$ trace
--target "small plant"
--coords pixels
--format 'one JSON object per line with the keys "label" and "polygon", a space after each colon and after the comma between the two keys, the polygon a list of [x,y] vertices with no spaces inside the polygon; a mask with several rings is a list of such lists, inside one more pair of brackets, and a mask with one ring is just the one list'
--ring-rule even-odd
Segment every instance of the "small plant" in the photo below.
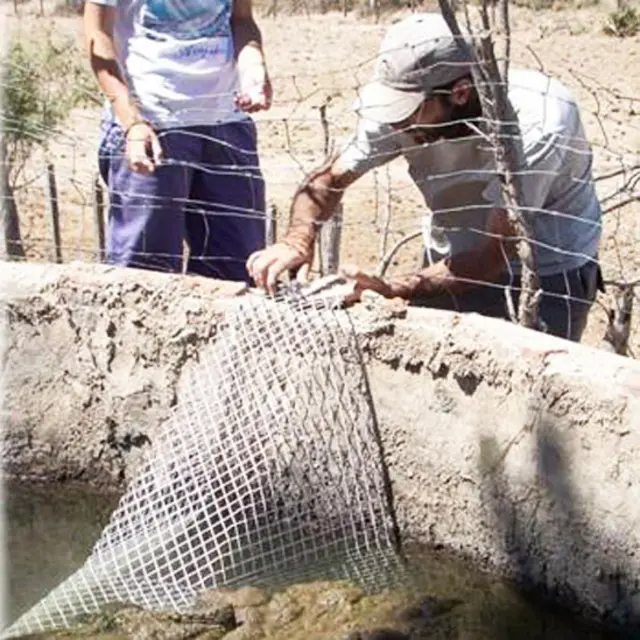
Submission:
{"label": "small plant", "polygon": [[12,170],[18,171],[35,146],[46,145],[47,140],[55,133],[74,107],[92,99],[97,95],[96,86],[90,71],[78,61],[83,60],[74,41],[68,40],[56,42],[50,37],[25,39],[13,38],[3,65],[3,102],[2,107],[4,159]]}
{"label": "small plant", "polygon": [[3,96],[0,114],[2,121],[2,135],[0,139],[0,165],[2,169],[2,206],[0,215],[9,246],[9,253],[20,257],[22,250],[17,212],[13,194],[20,187],[19,181],[25,165],[35,147],[45,147],[50,138],[55,135],[73,108],[97,97],[97,87],[89,69],[81,62],[84,58],[73,40],[54,39],[50,33],[32,33],[27,37],[14,37],[9,45],[7,55],[2,61],[2,84]]}
{"label": "small plant", "polygon": [[640,13],[634,7],[628,6],[621,6],[615,11],[609,14],[608,21],[603,29],[604,33],[608,35],[622,38],[627,37],[632,37],[636,35],[640,32]]}

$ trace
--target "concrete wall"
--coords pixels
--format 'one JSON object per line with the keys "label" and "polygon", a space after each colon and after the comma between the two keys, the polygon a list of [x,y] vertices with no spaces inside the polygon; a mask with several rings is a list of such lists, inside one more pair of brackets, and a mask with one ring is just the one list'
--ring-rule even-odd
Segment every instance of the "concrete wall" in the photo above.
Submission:
{"label": "concrete wall", "polygon": [[3,363],[4,409],[4,469],[11,475],[38,480],[78,480],[109,488],[121,488],[134,469],[156,426],[177,401],[179,380],[184,367],[195,360],[200,345],[214,338],[222,310],[213,304],[216,299],[235,295],[244,287],[236,284],[87,265],[58,266],[35,264],[0,263],[2,297],[6,301],[8,326]]}
{"label": "concrete wall", "polygon": [[[381,429],[402,536],[462,552],[482,564],[547,590],[551,594],[595,617],[640,622],[640,363],[477,316],[413,309],[402,319],[385,309],[360,307],[352,312],[363,347]],[[213,339],[227,298],[242,292],[238,285],[85,265],[62,266],[0,264],[9,323],[4,368],[5,401],[4,466],[9,475],[39,479],[76,479],[119,489],[133,472],[159,421],[179,398],[181,374],[196,361],[199,345]]]}
{"label": "concrete wall", "polygon": [[590,616],[640,624],[640,363],[524,330],[516,326],[484,318],[417,309],[384,333],[368,338],[365,345],[372,388],[382,432],[402,536],[462,551],[481,563],[536,586]]}

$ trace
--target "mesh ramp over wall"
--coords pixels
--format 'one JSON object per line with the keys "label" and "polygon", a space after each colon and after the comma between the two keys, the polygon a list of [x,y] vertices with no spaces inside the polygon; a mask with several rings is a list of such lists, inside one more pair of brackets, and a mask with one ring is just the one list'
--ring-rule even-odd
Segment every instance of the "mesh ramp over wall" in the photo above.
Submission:
{"label": "mesh ramp over wall", "polygon": [[355,335],[346,311],[333,310],[331,302],[307,298],[291,290],[278,301],[253,295],[242,298],[228,313],[215,342],[201,352],[200,361],[185,381],[183,399],[162,426],[148,451],[145,465],[128,488],[85,564],[3,632],[6,638],[69,626],[78,615],[96,613],[108,602],[125,602],[151,609],[187,610],[202,590],[223,586],[246,585],[277,586],[293,581],[317,578],[353,578],[366,585],[380,580],[387,566],[395,565],[396,532],[387,478],[382,458],[373,407]]}

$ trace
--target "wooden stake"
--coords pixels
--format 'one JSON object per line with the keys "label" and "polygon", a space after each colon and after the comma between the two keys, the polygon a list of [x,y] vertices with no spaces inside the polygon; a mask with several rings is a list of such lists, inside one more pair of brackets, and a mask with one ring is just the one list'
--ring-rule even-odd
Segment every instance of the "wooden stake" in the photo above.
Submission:
{"label": "wooden stake", "polygon": [[60,234],[59,221],[59,214],[57,190],[54,165],[50,163],[47,166],[47,205],[52,233],[53,243],[54,248],[53,261],[58,263],[62,263],[62,258]]}
{"label": "wooden stake", "polygon": [[96,231],[96,244],[97,258],[98,262],[103,262],[105,255],[105,231],[104,208],[104,194],[102,185],[100,181],[100,177],[96,175],[93,185],[93,203],[94,219]]}

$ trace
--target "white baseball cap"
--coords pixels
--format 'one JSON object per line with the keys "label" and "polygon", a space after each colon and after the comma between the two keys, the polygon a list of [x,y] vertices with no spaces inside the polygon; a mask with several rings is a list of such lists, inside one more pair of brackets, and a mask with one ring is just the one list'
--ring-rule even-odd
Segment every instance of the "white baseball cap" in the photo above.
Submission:
{"label": "white baseball cap", "polygon": [[433,95],[433,91],[471,73],[472,60],[470,36],[461,29],[463,42],[456,41],[441,13],[426,13],[411,16],[396,23],[388,29],[378,54],[372,81],[363,87],[354,106],[355,111],[364,118],[383,123],[393,123],[402,121],[414,113],[425,99]]}

